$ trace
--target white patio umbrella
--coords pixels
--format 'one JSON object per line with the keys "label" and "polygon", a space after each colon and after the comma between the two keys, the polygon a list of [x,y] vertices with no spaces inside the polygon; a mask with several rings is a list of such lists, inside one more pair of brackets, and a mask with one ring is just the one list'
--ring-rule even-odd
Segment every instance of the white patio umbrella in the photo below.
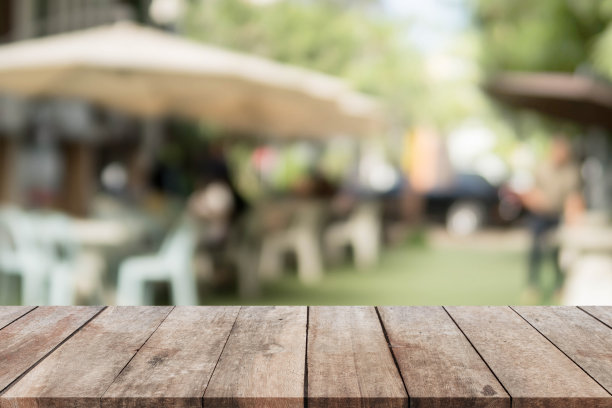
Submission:
{"label": "white patio umbrella", "polygon": [[127,23],[118,24],[0,46],[0,91],[29,96],[56,96],[77,98],[138,115],[153,116],[172,114],[213,121],[232,128],[280,136],[327,136],[335,134],[365,135],[379,130],[382,124],[379,106],[373,99],[355,92],[345,83],[333,77],[251,56],[201,44],[164,32]]}

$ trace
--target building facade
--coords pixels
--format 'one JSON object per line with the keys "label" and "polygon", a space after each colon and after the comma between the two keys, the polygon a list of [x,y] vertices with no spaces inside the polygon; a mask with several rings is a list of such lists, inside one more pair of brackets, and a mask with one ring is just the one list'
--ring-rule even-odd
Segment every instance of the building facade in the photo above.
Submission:
{"label": "building facade", "polygon": [[[39,202],[52,202],[54,206],[76,215],[86,215],[88,207],[88,201],[95,184],[95,145],[99,144],[94,137],[100,130],[100,126],[109,126],[108,121],[99,121],[99,111],[83,102],[60,100],[20,100],[15,95],[0,95],[0,202],[15,202],[29,207]],[[144,24],[150,24],[148,15],[151,0],[0,0],[0,45],[95,27],[128,20]]]}
{"label": "building facade", "polygon": [[151,0],[0,0],[0,42],[4,43],[39,37],[88,28],[125,20],[137,21],[143,23],[148,22],[148,8]]}

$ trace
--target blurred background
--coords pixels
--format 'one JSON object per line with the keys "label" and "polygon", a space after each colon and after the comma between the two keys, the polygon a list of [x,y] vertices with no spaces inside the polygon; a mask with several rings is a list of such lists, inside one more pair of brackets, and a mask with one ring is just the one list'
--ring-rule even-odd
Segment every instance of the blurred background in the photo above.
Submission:
{"label": "blurred background", "polygon": [[612,304],[612,138],[612,0],[5,0],[0,0],[0,304]]}

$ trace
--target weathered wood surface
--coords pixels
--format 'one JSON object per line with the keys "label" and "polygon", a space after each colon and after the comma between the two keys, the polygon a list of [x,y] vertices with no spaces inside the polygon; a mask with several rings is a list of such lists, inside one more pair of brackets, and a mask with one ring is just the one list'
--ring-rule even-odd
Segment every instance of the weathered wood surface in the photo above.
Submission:
{"label": "weathered wood surface", "polygon": [[481,358],[442,307],[380,307],[379,312],[389,338],[390,345],[396,358],[411,399],[411,406],[460,408],[467,407],[510,407],[510,398]]}
{"label": "weathered wood surface", "polygon": [[106,309],[29,372],[0,398],[0,408],[61,408],[65,407],[78,408],[87,408],[98,406],[101,397],[121,371],[168,314],[172,308],[166,307],[112,307]]}
{"label": "weathered wood surface", "polygon": [[233,407],[254,407],[281,408],[304,407],[304,390],[307,314],[307,307],[242,307],[229,338],[204,395],[204,407],[218,408]]}
{"label": "weathered wood surface", "polygon": [[612,393],[612,332],[609,327],[575,307],[552,307],[548,308],[530,307],[515,307],[514,309],[543,335],[578,365],[609,392]]}
{"label": "weathered wood surface", "polygon": [[33,306],[0,306],[0,329],[1,329],[18,319],[29,312],[36,307]]}
{"label": "weathered wood surface", "polygon": [[612,307],[591,306],[589,307],[579,307],[584,311],[597,319],[606,325],[612,328]]}
{"label": "weathered wood surface", "polygon": [[98,307],[77,307],[73,308],[53,307],[39,307],[17,320],[0,331],[0,392],[50,352],[69,336],[97,314],[102,309]]}
{"label": "weathered wood surface", "polygon": [[497,377],[513,399],[513,407],[612,407],[612,400],[610,395],[581,369],[509,307],[447,307],[449,313]]}
{"label": "weathered wood surface", "polygon": [[403,383],[385,339],[375,307],[311,307],[309,313],[307,366],[308,364],[308,406],[313,408],[326,407],[383,407],[393,408],[408,407],[408,398]]}
{"label": "weathered wood surface", "polygon": [[102,401],[102,408],[123,407],[132,407],[134,400],[138,399],[138,408],[153,407],[181,408],[202,407],[202,397],[237,316],[239,307],[182,307],[175,308],[127,366],[104,395]]}
{"label": "weathered wood surface", "polygon": [[0,307],[0,408],[72,408],[235,407],[308,408],[499,407],[612,407],[612,307],[241,307],[59,307],[13,308]]}

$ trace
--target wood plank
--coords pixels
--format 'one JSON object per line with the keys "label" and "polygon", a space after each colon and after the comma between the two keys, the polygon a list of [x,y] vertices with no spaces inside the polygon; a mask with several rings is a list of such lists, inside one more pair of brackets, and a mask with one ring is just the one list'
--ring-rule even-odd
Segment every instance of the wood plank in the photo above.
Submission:
{"label": "wood plank", "polygon": [[0,306],[0,330],[10,324],[35,308],[35,306]]}
{"label": "wood plank", "polygon": [[136,355],[103,396],[102,401],[102,408],[127,407],[147,408],[151,407],[184,408],[201,407],[204,393],[239,311],[240,307],[176,307]]}
{"label": "wood plank", "polygon": [[316,408],[331,407],[354,408],[385,407],[391,408],[408,406],[408,397],[399,373],[387,344],[375,307],[311,307],[309,313],[307,359],[308,375],[308,406]]}
{"label": "wood plank", "polygon": [[0,408],[58,408],[62,407],[81,408],[99,406],[101,397],[113,381],[134,355],[150,336],[172,309],[171,307],[111,307],[106,309],[22,378],[0,397]]}
{"label": "wood plank", "polygon": [[580,308],[608,326],[612,328],[612,306],[580,306]]}
{"label": "wood plank", "polygon": [[240,311],[234,327],[204,395],[204,407],[224,408],[231,407],[302,408],[304,400],[305,353],[306,341],[307,307],[243,307]]}
{"label": "wood plank", "polygon": [[411,407],[445,407],[452,408],[475,407],[510,407],[510,398],[496,378],[453,321],[442,307],[378,307],[391,346],[410,396]]}
{"label": "wood plank", "polygon": [[554,344],[593,378],[610,393],[612,393],[612,329],[576,307],[563,306],[559,307],[514,307],[515,310],[550,341]]}
{"label": "wood plank", "polygon": [[0,392],[10,385],[15,380],[48,354],[63,341],[96,315],[103,308],[99,307],[39,307],[11,324],[0,331],[0,361],[2,365],[0,372]]}
{"label": "wood plank", "polygon": [[513,399],[513,407],[536,407],[540,408],[553,407],[569,408],[594,407],[612,407],[612,399],[608,393],[575,364],[509,307],[448,307],[447,310],[498,378]]}

